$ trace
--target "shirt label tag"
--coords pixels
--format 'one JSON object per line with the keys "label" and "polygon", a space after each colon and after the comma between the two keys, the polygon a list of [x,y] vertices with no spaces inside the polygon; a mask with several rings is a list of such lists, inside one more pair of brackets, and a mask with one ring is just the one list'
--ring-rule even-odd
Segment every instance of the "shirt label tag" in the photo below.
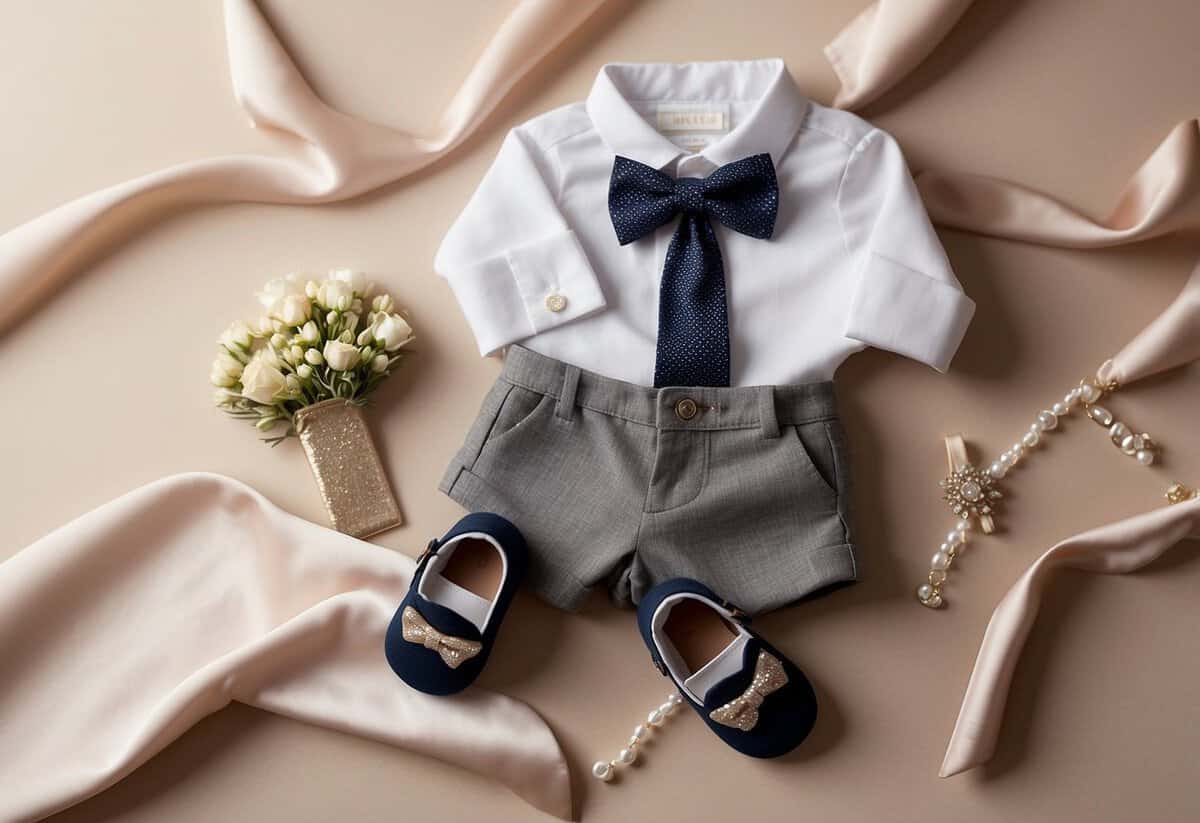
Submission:
{"label": "shirt label tag", "polygon": [[687,104],[660,104],[656,111],[656,119],[657,129],[661,132],[684,132],[707,131],[720,132],[728,129],[728,107],[708,104],[703,105]]}

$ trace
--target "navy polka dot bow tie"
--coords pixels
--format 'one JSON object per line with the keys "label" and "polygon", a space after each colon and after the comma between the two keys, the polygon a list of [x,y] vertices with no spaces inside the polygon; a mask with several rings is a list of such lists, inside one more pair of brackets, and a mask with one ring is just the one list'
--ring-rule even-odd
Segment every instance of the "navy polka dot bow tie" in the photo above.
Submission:
{"label": "navy polka dot bow tie", "polygon": [[620,245],[629,244],[672,220],[678,214],[682,215],[667,252],[660,285],[659,317],[654,386],[728,386],[730,381],[730,350],[725,277],[721,252],[710,218],[742,234],[761,239],[771,238],[778,208],[778,187],[770,154],[762,153],[722,166],[705,178],[676,178],[643,164],[617,155],[610,182],[609,211]]}

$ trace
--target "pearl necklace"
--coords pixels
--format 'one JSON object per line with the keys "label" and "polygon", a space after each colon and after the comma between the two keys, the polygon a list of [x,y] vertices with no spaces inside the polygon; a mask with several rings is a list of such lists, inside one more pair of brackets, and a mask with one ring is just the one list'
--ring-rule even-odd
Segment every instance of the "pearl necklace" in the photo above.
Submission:
{"label": "pearl necklace", "polygon": [[1108,409],[1097,404],[1106,395],[1119,389],[1118,383],[1097,378],[1083,380],[1060,400],[1038,414],[1027,432],[983,471],[969,464],[960,434],[946,438],[951,473],[941,484],[943,496],[959,520],[932,557],[927,580],[916,588],[917,600],[925,606],[936,610],[944,605],[942,591],[949,571],[966,545],[976,519],[982,531],[990,534],[994,530],[993,517],[1004,495],[997,485],[1034,450],[1045,436],[1057,429],[1060,420],[1069,416],[1078,408],[1082,408],[1089,419],[1106,429],[1112,443],[1122,452],[1148,468],[1155,463],[1159,448],[1147,433],[1136,434],[1124,423],[1116,420]]}
{"label": "pearl necklace", "polygon": [[610,761],[600,760],[592,766],[592,775],[605,783],[613,781],[621,767],[630,766],[636,762],[643,746],[654,731],[660,729],[682,703],[682,699],[677,693],[671,693],[665,702],[649,713],[645,724],[640,724],[635,727],[626,747],[621,749],[616,758]]}

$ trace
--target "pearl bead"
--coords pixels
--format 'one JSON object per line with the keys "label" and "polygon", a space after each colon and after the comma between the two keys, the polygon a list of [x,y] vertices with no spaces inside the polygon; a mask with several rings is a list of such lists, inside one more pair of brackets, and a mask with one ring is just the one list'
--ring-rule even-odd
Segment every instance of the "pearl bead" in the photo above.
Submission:
{"label": "pearl bead", "polygon": [[1136,453],[1136,458],[1139,463],[1144,466],[1151,466],[1155,460],[1155,456],[1153,452],[1148,450],[1141,450]]}
{"label": "pearl bead", "polygon": [[1126,436],[1121,440],[1120,445],[1121,450],[1126,454],[1131,456],[1135,455],[1139,448],[1135,444],[1135,436],[1131,434]]}
{"label": "pearl bead", "polygon": [[934,593],[933,587],[927,583],[926,584],[922,584],[916,589],[917,598],[923,602],[928,600]]}
{"label": "pearl bead", "polygon": [[1069,408],[1074,407],[1080,400],[1080,390],[1076,388],[1071,390],[1064,396],[1063,403]]}
{"label": "pearl bead", "polygon": [[683,702],[683,698],[677,693],[673,692],[668,695],[667,700],[677,705],[681,704]]}
{"label": "pearl bead", "polygon": [[1026,450],[1023,444],[1018,442],[1012,446],[1010,450],[1012,452],[1014,459],[1014,463],[1020,460],[1026,455]]}
{"label": "pearl bead", "polygon": [[1037,419],[1047,431],[1052,430],[1058,425],[1057,415],[1053,411],[1047,410],[1043,410],[1039,414]]}
{"label": "pearl bead", "polygon": [[1114,443],[1119,445],[1130,433],[1129,428],[1123,422],[1114,422],[1109,430],[1110,437]]}
{"label": "pearl bead", "polygon": [[940,544],[938,551],[945,553],[947,553],[952,549],[952,544],[948,542],[944,542]]}
{"label": "pearl bead", "polygon": [[611,781],[614,775],[614,770],[610,762],[604,761],[597,761],[592,768],[592,772],[593,776],[602,781],[607,782]]}
{"label": "pearl bead", "polygon": [[1053,404],[1050,411],[1057,417],[1067,416],[1070,412],[1070,406],[1066,403],[1061,401]]}
{"label": "pearl bead", "polygon": [[650,711],[647,717],[647,722],[650,726],[655,727],[661,726],[665,719],[662,713],[657,709]]}
{"label": "pearl bead", "polygon": [[945,540],[946,543],[952,546],[963,542],[967,539],[965,534],[955,529],[948,533]]}
{"label": "pearl bead", "polygon": [[1000,455],[999,462],[1006,470],[1011,468],[1016,463],[1016,459],[1012,453],[1007,451]]}
{"label": "pearl bead", "polygon": [[659,712],[665,717],[671,715],[675,709],[675,704],[669,701],[660,705]]}
{"label": "pearl bead", "polygon": [[617,760],[624,765],[629,765],[634,763],[637,758],[637,750],[632,748],[623,748],[618,752]]}
{"label": "pearl bead", "polygon": [[1090,418],[1100,425],[1107,427],[1111,426],[1113,422],[1113,414],[1103,407],[1094,405],[1088,411]]}
{"label": "pearl bead", "polygon": [[1027,448],[1031,449],[1037,446],[1040,441],[1040,437],[1037,431],[1031,430],[1022,437],[1022,444]]}
{"label": "pearl bead", "polygon": [[647,726],[639,724],[633,731],[631,740],[637,741],[641,741],[647,738],[650,734],[650,730]]}
{"label": "pearl bead", "polygon": [[1007,473],[1007,467],[999,460],[992,463],[987,471],[995,480],[1003,479]]}
{"label": "pearl bead", "polygon": [[955,525],[954,530],[965,534],[971,530],[971,521],[968,519],[961,519]]}
{"label": "pearl bead", "polygon": [[950,564],[950,557],[946,553],[939,551],[932,556],[931,563],[931,569],[941,571],[947,569]]}
{"label": "pearl bead", "polygon": [[1102,392],[1098,387],[1091,383],[1085,383],[1079,389],[1079,394],[1080,398],[1084,403],[1089,405],[1093,404],[1100,399]]}

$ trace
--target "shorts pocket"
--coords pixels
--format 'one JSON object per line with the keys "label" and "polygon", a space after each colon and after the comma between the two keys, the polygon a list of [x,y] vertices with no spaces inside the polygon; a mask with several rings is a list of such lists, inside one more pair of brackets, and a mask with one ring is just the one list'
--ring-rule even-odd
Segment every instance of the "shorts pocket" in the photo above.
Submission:
{"label": "shorts pocket", "polygon": [[833,501],[837,500],[839,489],[838,467],[831,433],[826,422],[821,421],[810,423],[788,426],[780,434],[787,441],[800,466],[801,473],[819,487]]}
{"label": "shorts pocket", "polygon": [[481,452],[493,447],[513,435],[527,424],[543,406],[548,406],[554,399],[550,397],[514,384],[501,404],[492,424],[482,445]]}
{"label": "shorts pocket", "polygon": [[484,398],[477,416],[471,426],[461,447],[447,471],[447,478],[457,474],[458,468],[473,468],[486,444],[515,427],[536,408],[537,400],[542,397],[535,392],[516,386],[501,379],[495,383]]}

